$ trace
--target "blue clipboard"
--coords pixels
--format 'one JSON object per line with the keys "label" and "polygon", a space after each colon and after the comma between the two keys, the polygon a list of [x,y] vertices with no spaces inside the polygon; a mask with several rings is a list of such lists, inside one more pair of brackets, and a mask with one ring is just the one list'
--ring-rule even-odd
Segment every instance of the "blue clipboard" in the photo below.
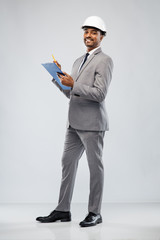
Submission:
{"label": "blue clipboard", "polygon": [[68,87],[62,84],[57,74],[58,73],[62,74],[63,76],[64,74],[61,70],[56,64],[57,63],[52,62],[54,63],[46,63],[41,65],[50,73],[50,74],[56,81],[63,90],[71,90],[71,87]]}

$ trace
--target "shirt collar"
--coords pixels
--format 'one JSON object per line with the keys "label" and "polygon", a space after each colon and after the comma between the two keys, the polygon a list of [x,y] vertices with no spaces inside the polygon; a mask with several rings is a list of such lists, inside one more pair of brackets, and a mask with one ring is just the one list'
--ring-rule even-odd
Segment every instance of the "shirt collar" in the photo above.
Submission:
{"label": "shirt collar", "polygon": [[94,53],[96,50],[100,48],[100,46],[96,48],[95,48],[87,53],[89,53],[89,56],[88,57],[90,57],[90,55]]}

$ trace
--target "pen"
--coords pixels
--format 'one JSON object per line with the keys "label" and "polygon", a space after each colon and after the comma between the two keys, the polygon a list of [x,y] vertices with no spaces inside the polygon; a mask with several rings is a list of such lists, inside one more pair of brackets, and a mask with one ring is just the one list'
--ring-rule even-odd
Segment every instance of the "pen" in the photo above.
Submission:
{"label": "pen", "polygon": [[55,64],[61,69],[61,65],[56,61],[52,53],[52,57],[53,59]]}
{"label": "pen", "polygon": [[56,61],[54,57],[52,53],[52,57],[54,61],[55,63]]}

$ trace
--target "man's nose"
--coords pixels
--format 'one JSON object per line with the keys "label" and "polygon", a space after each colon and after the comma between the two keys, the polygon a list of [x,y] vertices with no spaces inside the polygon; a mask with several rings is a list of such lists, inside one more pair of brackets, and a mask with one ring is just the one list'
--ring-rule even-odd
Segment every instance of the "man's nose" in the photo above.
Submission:
{"label": "man's nose", "polygon": [[91,37],[91,33],[89,32],[87,32],[86,37]]}

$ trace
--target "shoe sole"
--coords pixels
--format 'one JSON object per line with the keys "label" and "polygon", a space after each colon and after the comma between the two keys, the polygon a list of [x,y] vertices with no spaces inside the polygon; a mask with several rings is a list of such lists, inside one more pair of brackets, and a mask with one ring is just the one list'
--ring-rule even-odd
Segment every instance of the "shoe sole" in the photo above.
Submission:
{"label": "shoe sole", "polygon": [[70,219],[62,219],[59,221],[64,222],[70,222],[72,220]]}
{"label": "shoe sole", "polygon": [[57,221],[62,222],[70,222],[71,221],[70,217],[69,219],[58,219],[54,221],[43,221],[37,220],[42,223],[46,223],[59,222]]}

